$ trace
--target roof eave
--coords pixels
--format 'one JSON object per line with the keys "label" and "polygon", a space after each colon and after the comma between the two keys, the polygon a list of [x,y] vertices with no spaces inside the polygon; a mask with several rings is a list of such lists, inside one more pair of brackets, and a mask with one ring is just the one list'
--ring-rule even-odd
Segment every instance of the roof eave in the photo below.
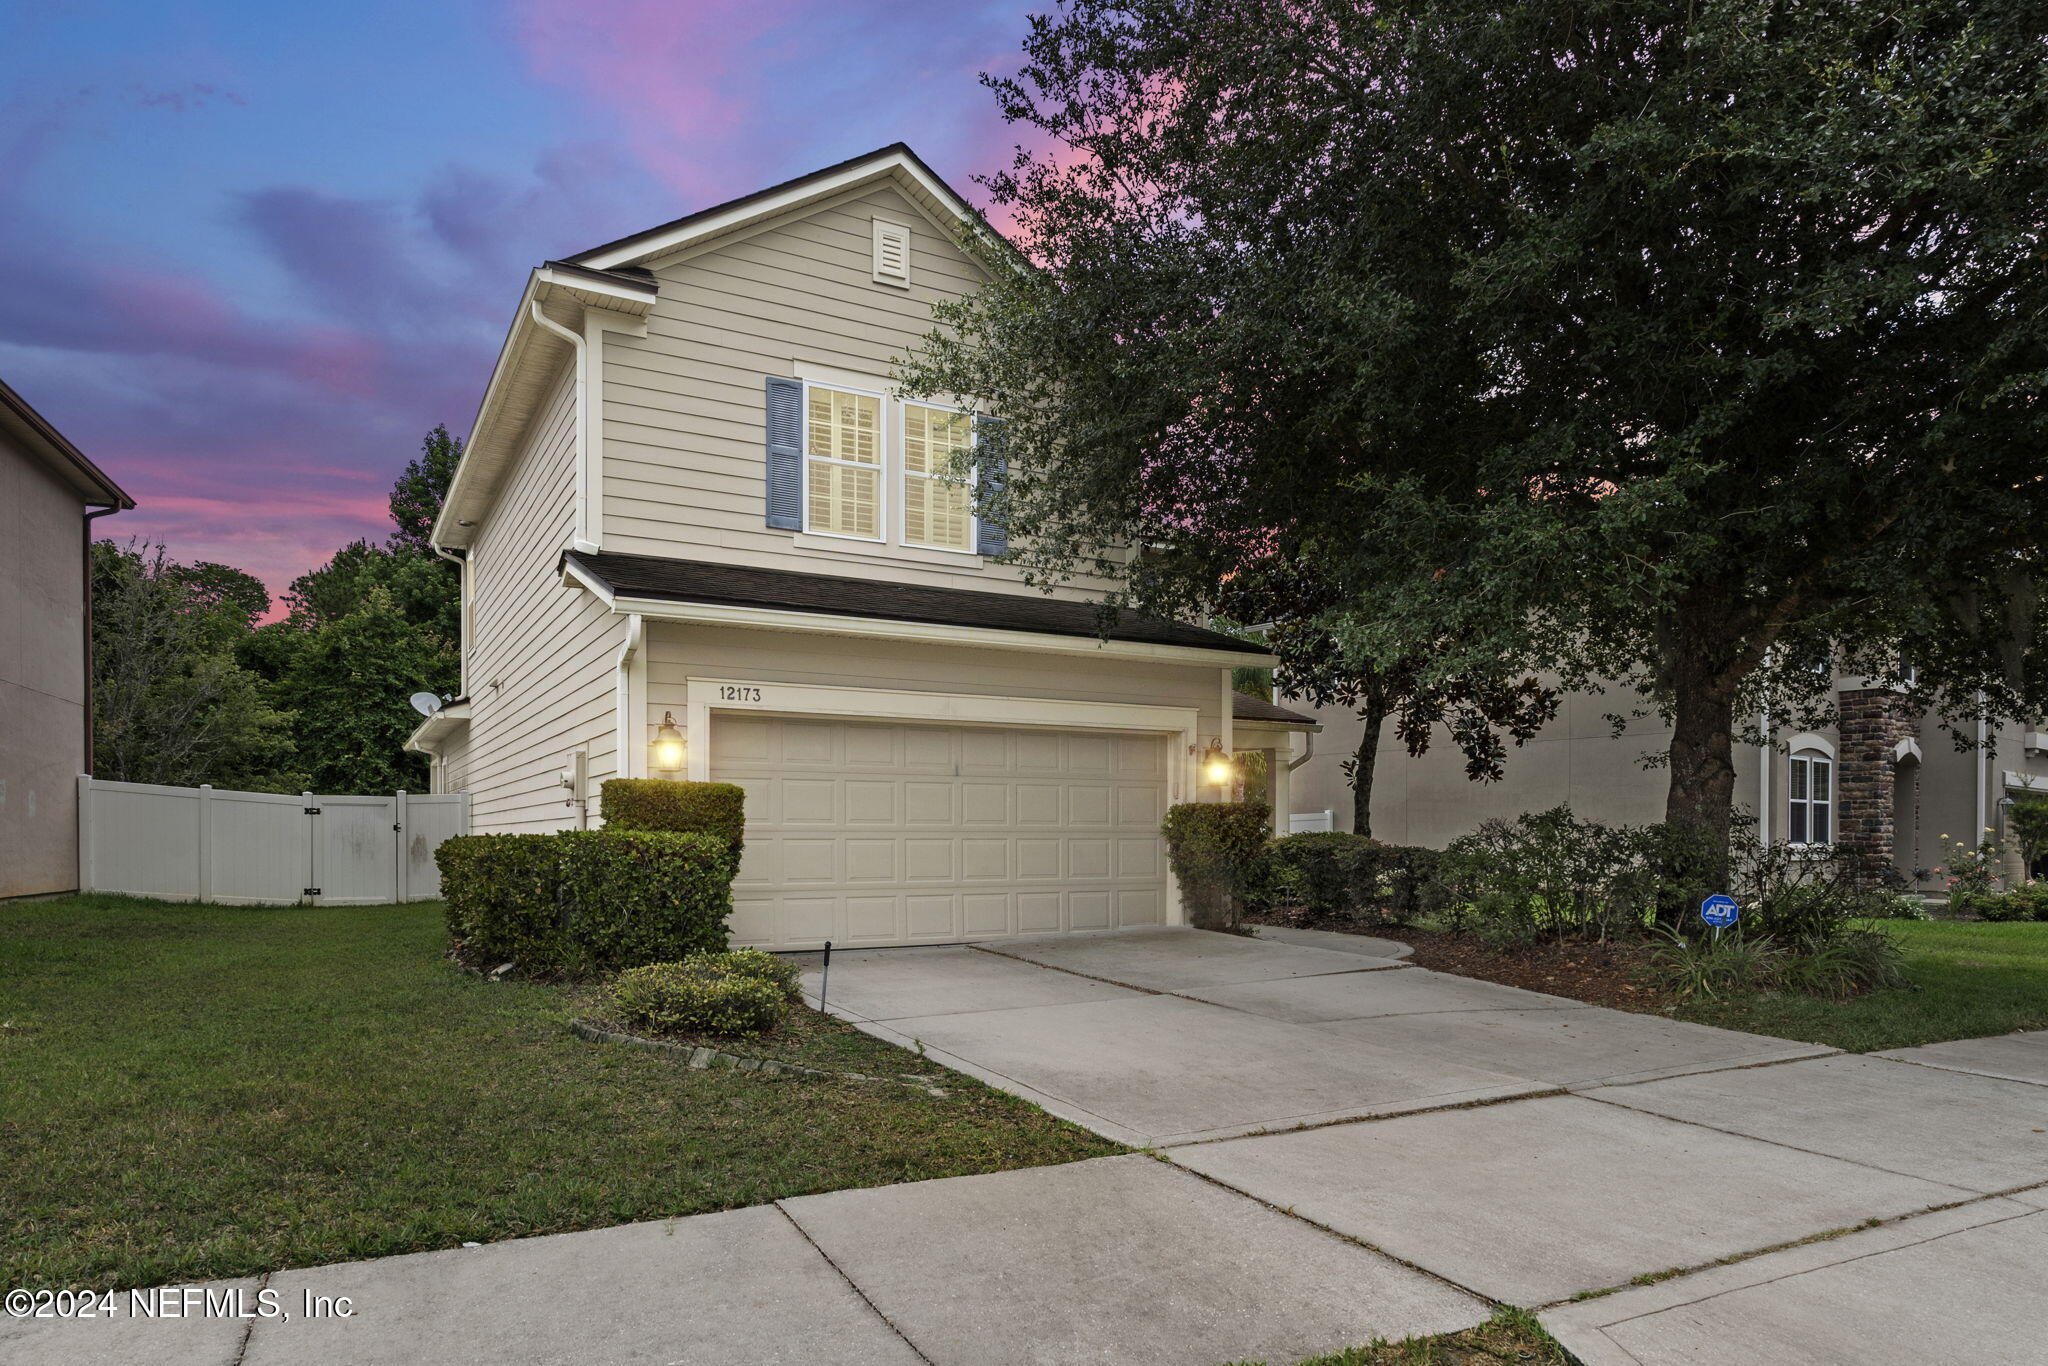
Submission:
{"label": "roof eave", "polygon": [[135,500],[115,483],[31,405],[4,382],[0,380],[0,420],[74,488],[86,503],[128,510],[136,507]]}

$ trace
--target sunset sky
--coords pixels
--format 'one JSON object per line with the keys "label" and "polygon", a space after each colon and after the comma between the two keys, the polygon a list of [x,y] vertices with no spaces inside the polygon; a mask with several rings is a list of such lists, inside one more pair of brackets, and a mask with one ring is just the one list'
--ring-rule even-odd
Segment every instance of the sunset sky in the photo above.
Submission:
{"label": "sunset sky", "polygon": [[356,535],[384,535],[387,487],[434,422],[465,435],[528,267],[901,138],[978,203],[969,175],[1005,164],[1014,140],[976,74],[1014,69],[1031,4],[917,0],[248,0],[0,2],[0,375],[137,497],[140,508],[100,524],[111,536],[165,541],[174,557],[220,560],[255,572],[275,590]]}

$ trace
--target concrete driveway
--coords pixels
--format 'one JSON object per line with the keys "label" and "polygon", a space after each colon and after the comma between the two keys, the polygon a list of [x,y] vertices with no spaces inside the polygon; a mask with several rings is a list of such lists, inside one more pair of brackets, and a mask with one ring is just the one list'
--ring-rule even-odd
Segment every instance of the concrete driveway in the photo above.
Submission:
{"label": "concrete driveway", "polygon": [[[835,954],[830,1008],[1101,1133],[1156,1150],[1177,1166],[1413,1266],[1486,1300],[1538,1309],[1585,1362],[1922,1361],[1960,1357],[1981,1340],[1984,1360],[2018,1360],[1995,1345],[2040,1334],[2040,1296],[2021,1268],[2047,1235],[2048,1131],[2048,1032],[1865,1056],[1603,1008],[1406,966],[1386,940],[1380,953],[1339,952],[1307,934],[1276,942],[1164,929],[949,948]],[[1968,1312],[1898,1298],[1902,1284],[1969,1281]],[[1703,1310],[1738,1286],[1759,1308]],[[1774,1356],[1753,1324],[1788,1324]],[[1889,1296],[1894,1313],[1869,1315],[1867,1296]]]}
{"label": "concrete driveway", "polygon": [[1470,1327],[1504,1303],[1534,1309],[1586,1366],[1721,1366],[2041,1360],[2048,1320],[2038,1272],[2048,1248],[2048,1032],[1860,1056],[1595,1007],[1406,966],[1393,943],[1270,942],[1177,929],[834,955],[827,1008],[1150,1154],[785,1200],[759,1209],[285,1273],[215,1289],[351,1296],[349,1319],[0,1322],[0,1360],[250,1366],[266,1363],[930,1363],[936,1366],[1284,1362],[1358,1343]]}

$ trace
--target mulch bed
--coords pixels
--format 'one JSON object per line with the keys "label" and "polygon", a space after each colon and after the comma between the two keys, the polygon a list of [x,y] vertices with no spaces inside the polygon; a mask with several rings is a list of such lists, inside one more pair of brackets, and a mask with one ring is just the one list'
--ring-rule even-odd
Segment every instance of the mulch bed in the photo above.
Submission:
{"label": "mulch bed", "polygon": [[1391,939],[1412,945],[1414,966],[1607,1006],[1646,1013],[1670,1013],[1675,1003],[1668,995],[1644,984],[1642,977],[1650,956],[1650,946],[1637,943],[1558,942],[1534,945],[1509,954],[1493,950],[1477,939],[1404,926],[1360,923],[1348,920],[1283,914],[1246,919],[1275,924]]}

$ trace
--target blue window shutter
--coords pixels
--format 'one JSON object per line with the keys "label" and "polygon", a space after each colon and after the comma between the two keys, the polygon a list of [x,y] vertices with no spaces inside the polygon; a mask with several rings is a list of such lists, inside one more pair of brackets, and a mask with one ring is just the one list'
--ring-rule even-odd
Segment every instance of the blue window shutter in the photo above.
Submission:
{"label": "blue window shutter", "polygon": [[771,528],[801,530],[802,521],[802,383],[794,379],[770,376],[766,378],[766,525]]}
{"label": "blue window shutter", "polygon": [[[1007,457],[1001,449],[1003,422],[999,419],[975,417],[978,473],[984,509],[989,501],[1000,502],[1007,480]],[[977,553],[987,556],[1000,556],[1007,551],[1007,528],[984,511],[978,523]]]}

